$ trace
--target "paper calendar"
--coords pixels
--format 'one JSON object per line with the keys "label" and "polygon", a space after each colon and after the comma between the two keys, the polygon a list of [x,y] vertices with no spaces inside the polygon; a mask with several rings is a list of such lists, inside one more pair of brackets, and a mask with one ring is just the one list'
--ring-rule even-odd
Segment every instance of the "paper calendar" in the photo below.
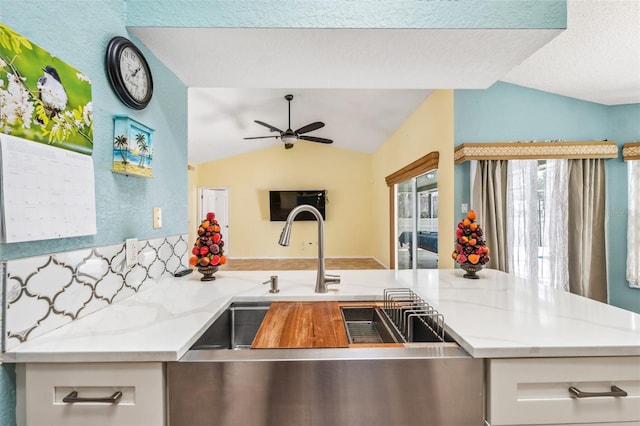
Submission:
{"label": "paper calendar", "polygon": [[96,234],[96,218],[94,168],[91,156],[34,142],[8,135],[0,134],[2,206],[2,240],[8,243],[52,239]]}

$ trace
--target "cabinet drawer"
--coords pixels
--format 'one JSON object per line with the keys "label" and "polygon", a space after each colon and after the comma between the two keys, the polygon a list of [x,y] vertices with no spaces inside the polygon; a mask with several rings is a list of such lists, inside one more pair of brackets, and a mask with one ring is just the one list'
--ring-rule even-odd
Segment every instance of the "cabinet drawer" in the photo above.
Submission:
{"label": "cabinet drawer", "polygon": [[[17,408],[16,413],[18,426],[85,426],[89,425],[120,426],[164,426],[165,422],[164,394],[165,384],[163,363],[93,363],[71,364],[18,364],[17,375]],[[64,402],[63,399],[75,390],[78,398],[97,398],[110,396],[117,392],[123,393],[117,402]]]}
{"label": "cabinet drawer", "polygon": [[[506,425],[532,425],[631,422],[634,426],[640,424],[640,357],[586,357],[584,358],[549,358],[497,359],[489,360],[487,368],[487,398],[486,411],[487,419],[491,426]],[[627,396],[604,396],[575,398],[568,389],[573,386],[583,392],[610,392],[613,385],[627,392]]]}

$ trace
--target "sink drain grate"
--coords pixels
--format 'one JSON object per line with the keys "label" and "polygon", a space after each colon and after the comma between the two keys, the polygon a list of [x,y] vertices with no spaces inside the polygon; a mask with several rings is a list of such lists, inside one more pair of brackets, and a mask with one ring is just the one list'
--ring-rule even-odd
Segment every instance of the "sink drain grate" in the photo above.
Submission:
{"label": "sink drain grate", "polygon": [[383,340],[372,322],[368,321],[358,321],[354,322],[347,322],[347,329],[350,339],[351,343],[383,343]]}

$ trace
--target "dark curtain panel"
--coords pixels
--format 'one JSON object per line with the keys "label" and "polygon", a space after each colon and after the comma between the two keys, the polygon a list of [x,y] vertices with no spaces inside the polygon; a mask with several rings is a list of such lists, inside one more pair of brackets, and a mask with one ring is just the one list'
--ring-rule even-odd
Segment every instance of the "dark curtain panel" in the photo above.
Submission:
{"label": "dark curtain panel", "polygon": [[477,166],[473,189],[475,206],[472,206],[478,215],[478,222],[484,232],[485,239],[490,251],[490,260],[485,267],[508,272],[507,251],[506,217],[507,189],[507,180],[508,162],[504,160],[479,160]]}
{"label": "dark curtain panel", "polygon": [[603,159],[581,159],[579,160],[569,160],[568,242],[569,287],[571,292],[603,302],[607,302],[606,248],[605,233],[605,164]]}

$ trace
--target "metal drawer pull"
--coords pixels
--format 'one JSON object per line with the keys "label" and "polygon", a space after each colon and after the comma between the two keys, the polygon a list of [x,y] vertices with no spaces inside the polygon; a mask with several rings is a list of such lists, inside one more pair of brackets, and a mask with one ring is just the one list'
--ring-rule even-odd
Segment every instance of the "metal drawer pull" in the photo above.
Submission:
{"label": "metal drawer pull", "polygon": [[98,397],[78,397],[78,391],[71,391],[67,396],[63,398],[63,402],[68,403],[109,403],[114,404],[118,403],[123,395],[121,391],[114,392],[111,396],[102,398]]}
{"label": "metal drawer pull", "polygon": [[573,397],[577,398],[600,397],[624,397],[629,396],[627,392],[616,386],[612,385],[610,392],[585,392],[581,391],[575,387],[569,387],[569,391]]}

